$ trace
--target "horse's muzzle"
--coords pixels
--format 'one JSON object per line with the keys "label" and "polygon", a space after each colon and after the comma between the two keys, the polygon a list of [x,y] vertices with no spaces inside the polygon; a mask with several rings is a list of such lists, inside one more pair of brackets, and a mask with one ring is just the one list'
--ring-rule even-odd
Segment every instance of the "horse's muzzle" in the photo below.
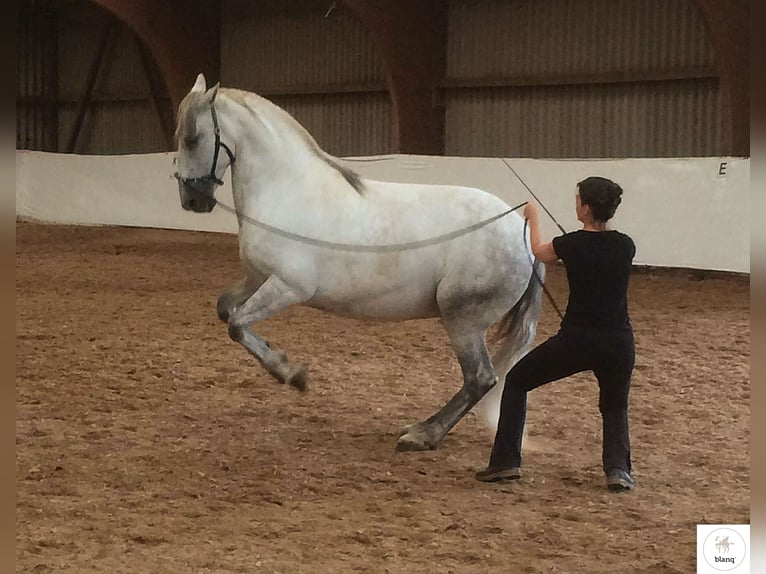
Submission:
{"label": "horse's muzzle", "polygon": [[199,213],[208,213],[212,211],[216,205],[216,201],[214,197],[215,185],[211,183],[207,184],[203,184],[189,185],[179,179],[179,192],[181,204],[183,209]]}

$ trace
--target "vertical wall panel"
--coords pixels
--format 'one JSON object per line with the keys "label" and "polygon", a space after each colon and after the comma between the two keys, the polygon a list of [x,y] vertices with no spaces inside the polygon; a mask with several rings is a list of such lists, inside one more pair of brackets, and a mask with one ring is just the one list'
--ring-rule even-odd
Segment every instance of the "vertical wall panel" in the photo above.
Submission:
{"label": "vertical wall panel", "polygon": [[24,3],[18,6],[17,21],[17,63],[16,86],[17,99],[16,112],[16,147],[20,149],[35,149],[51,151],[56,150],[56,82],[57,74],[55,21],[53,12],[49,3],[41,2],[34,4]]}
{"label": "vertical wall panel", "polygon": [[[148,79],[141,60],[139,48],[134,33],[124,25],[118,25],[109,41],[97,79],[92,99],[76,147],[77,153],[110,154],[139,153],[168,150],[168,144],[152,101]],[[98,51],[103,33],[112,21],[112,16],[85,1],[72,3],[60,14],[59,45],[60,77],[60,141],[68,142],[74,123],[78,103],[85,95],[87,76]],[[169,110],[169,100],[165,95],[163,103]]]}
{"label": "vertical wall panel", "polygon": [[390,103],[387,94],[368,96],[363,99],[348,94],[338,94],[308,99],[300,96],[286,96],[274,98],[273,102],[282,107],[302,123],[309,132],[316,137],[320,146],[338,156],[373,155],[389,149],[391,140],[390,117]]}
{"label": "vertical wall panel", "polygon": [[543,0],[535,2],[520,0],[454,0],[450,1],[446,91],[446,153],[458,155],[509,155],[533,157],[607,157],[715,155],[721,150],[717,79],[714,70],[713,53],[698,7],[692,0]]}
{"label": "vertical wall panel", "polygon": [[256,92],[284,107],[314,136],[321,147],[336,155],[352,155],[390,152],[392,148],[391,129],[391,109],[382,62],[364,28],[340,3],[325,17],[331,3],[321,0],[303,0],[277,3],[264,0],[222,0],[221,72],[222,85]]}
{"label": "vertical wall panel", "polygon": [[547,0],[450,0],[447,57],[447,78],[478,78],[495,76],[586,73],[670,69],[681,67],[713,66],[713,53],[698,7],[693,0]]}
{"label": "vertical wall panel", "polygon": [[717,92],[713,81],[690,82],[684,81],[658,84],[606,86],[599,85],[558,87],[552,86],[515,89],[461,90],[457,96],[448,100],[446,121],[447,125],[446,154],[487,156],[504,155],[519,157],[603,157],[696,156],[711,155],[720,138]]}
{"label": "vertical wall panel", "polygon": [[[59,96],[63,101],[74,102],[79,100],[84,92],[86,79],[91,65],[99,50],[99,44],[103,33],[112,18],[107,13],[97,9],[92,5],[83,1],[68,4],[59,11],[58,19],[59,33]],[[109,66],[109,62],[114,53],[114,43],[108,49],[104,62],[104,67]]]}
{"label": "vertical wall panel", "polygon": [[[100,154],[115,154],[148,153],[167,149],[164,135],[152,104],[148,101],[122,101],[117,103],[104,103],[93,105],[86,116],[77,146],[77,153]],[[77,106],[73,104],[63,104],[60,108],[60,123],[62,136],[68,138],[75,120]]]}
{"label": "vertical wall panel", "polygon": [[314,86],[381,81],[385,75],[382,64],[362,25],[345,9],[337,7],[325,18],[330,3],[323,0],[309,1],[272,2],[265,0],[223,0],[222,5],[222,20],[221,73],[228,83],[237,86],[280,88]]}
{"label": "vertical wall panel", "polygon": [[[102,37],[109,24],[115,22],[112,16],[85,0],[65,2],[38,0],[19,3],[17,34],[17,148],[64,152],[72,133],[79,104],[85,97],[89,72],[98,53]],[[117,24],[104,56],[75,150],[79,153],[109,154],[152,152],[168,149],[168,144],[151,97],[151,92],[135,35],[125,26]],[[171,114],[169,99],[165,96],[161,103],[168,122]]]}

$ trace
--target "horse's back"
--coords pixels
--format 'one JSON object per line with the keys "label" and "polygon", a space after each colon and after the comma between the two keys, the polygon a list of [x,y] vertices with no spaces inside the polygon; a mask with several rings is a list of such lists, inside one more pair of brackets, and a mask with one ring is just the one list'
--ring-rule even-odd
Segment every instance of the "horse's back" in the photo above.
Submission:
{"label": "horse's back", "polygon": [[[343,291],[339,299],[331,301],[333,288],[320,289],[315,303],[319,306],[335,305],[334,311],[349,315],[391,319],[427,317],[441,315],[439,298],[494,299],[498,309],[508,309],[515,301],[529,277],[529,256],[524,248],[523,223],[517,214],[510,213],[478,229],[422,247],[410,247],[440,236],[462,230],[508,211],[509,206],[499,198],[479,189],[455,186],[433,186],[365,181],[364,211],[356,214],[357,224],[365,228],[360,238],[364,243],[380,245],[403,244],[402,250],[375,254],[343,253],[327,254],[326,262],[335,261],[339,265],[325,265],[323,274],[326,280]],[[343,281],[329,276],[336,273],[346,275]]]}
{"label": "horse's back", "polygon": [[444,241],[440,249],[444,258],[457,257],[463,262],[463,258],[470,258],[478,262],[520,257],[528,259],[529,253],[525,246],[523,221],[517,212],[509,212],[510,206],[500,198],[479,188],[461,186],[404,184],[374,181],[364,181],[371,191],[370,202],[374,206],[373,211],[383,221],[396,221],[397,236],[423,240],[470,229],[471,227],[504,214],[498,219],[478,228]]}

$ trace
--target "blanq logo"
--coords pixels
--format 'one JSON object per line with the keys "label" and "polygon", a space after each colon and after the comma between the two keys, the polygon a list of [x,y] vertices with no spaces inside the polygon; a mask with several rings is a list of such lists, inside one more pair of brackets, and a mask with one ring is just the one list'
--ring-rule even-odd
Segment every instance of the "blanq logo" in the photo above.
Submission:
{"label": "blanq logo", "polygon": [[750,574],[749,537],[750,525],[697,525],[697,574],[716,574],[720,572],[727,572],[731,574]]}

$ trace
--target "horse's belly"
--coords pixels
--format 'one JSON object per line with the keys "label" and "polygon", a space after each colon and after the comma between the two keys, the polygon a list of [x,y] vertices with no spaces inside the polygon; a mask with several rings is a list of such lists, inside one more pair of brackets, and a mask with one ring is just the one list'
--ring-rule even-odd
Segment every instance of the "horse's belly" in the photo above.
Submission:
{"label": "horse's belly", "polygon": [[359,319],[389,320],[394,321],[435,317],[439,315],[439,311],[435,295],[425,296],[421,294],[410,293],[404,292],[394,292],[376,297],[351,297],[336,299],[329,295],[320,293],[306,303],[309,306],[325,310],[336,314]]}
{"label": "horse's belly", "polygon": [[428,263],[409,261],[405,259],[395,264],[390,260],[384,265],[374,264],[366,265],[358,260],[354,264],[341,266],[327,265],[320,270],[316,294],[308,304],[336,313],[354,317],[387,320],[398,320],[431,317],[439,315],[436,299],[436,289],[438,282],[435,271]]}

